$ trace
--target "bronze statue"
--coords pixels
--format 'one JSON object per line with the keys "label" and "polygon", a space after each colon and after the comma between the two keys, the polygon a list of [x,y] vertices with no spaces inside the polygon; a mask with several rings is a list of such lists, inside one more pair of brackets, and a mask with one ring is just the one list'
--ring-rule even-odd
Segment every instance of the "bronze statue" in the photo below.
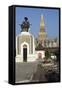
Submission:
{"label": "bronze statue", "polygon": [[24,31],[28,32],[29,27],[30,29],[30,24],[27,17],[24,17],[24,21],[23,21],[21,25],[20,23],[20,26],[22,30],[20,31]]}

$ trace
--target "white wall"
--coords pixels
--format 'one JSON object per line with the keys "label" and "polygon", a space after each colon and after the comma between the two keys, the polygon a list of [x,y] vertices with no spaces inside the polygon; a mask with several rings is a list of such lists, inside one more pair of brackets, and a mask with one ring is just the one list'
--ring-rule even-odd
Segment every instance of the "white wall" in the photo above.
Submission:
{"label": "white wall", "polygon": [[43,59],[45,56],[45,51],[41,50],[42,51],[36,51],[36,58],[38,58],[38,54],[41,53]]}
{"label": "white wall", "polygon": [[[26,5],[30,5],[41,6],[45,6],[49,7],[47,6],[57,7],[61,7],[61,12],[62,10],[62,0],[0,0],[0,90],[12,90],[10,89],[17,90],[26,90],[24,89],[30,90],[28,89],[33,90],[54,90],[52,89],[57,90],[59,89],[60,90],[62,89],[62,83],[48,84],[39,84],[35,85],[37,84],[33,85],[24,85],[14,86],[10,85],[7,83],[8,79],[8,6],[13,4]],[[61,15],[62,17],[62,14]],[[62,22],[62,19],[61,20]],[[62,58],[62,55],[61,56]],[[62,67],[62,64],[61,65]]]}

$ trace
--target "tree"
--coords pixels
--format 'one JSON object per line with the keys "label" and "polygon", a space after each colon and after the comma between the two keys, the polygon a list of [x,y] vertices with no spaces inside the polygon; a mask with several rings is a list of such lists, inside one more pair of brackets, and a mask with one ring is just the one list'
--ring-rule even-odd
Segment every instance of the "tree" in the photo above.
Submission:
{"label": "tree", "polygon": [[60,58],[60,51],[58,50],[53,53],[56,55],[57,59],[58,62]]}
{"label": "tree", "polygon": [[45,52],[45,57],[46,59],[50,58],[50,53],[47,49]]}

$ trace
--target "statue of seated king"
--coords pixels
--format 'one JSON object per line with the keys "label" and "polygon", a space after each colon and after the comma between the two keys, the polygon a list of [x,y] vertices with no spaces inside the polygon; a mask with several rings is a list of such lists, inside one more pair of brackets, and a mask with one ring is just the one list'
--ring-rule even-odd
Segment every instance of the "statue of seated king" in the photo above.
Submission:
{"label": "statue of seated king", "polygon": [[22,30],[20,31],[23,32],[25,32],[23,31],[28,32],[29,28],[30,28],[30,24],[27,17],[24,17],[24,22],[23,20],[22,24],[20,24]]}

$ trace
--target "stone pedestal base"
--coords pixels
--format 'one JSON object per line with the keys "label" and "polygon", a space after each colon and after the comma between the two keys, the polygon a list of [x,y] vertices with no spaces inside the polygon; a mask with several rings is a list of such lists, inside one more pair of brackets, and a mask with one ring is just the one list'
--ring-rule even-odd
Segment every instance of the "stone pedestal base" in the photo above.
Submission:
{"label": "stone pedestal base", "polygon": [[[36,55],[29,54],[31,55],[27,56],[27,62],[31,62],[36,61]],[[19,55],[17,55],[15,60],[17,61],[15,62],[25,62],[23,60],[23,56]]]}

